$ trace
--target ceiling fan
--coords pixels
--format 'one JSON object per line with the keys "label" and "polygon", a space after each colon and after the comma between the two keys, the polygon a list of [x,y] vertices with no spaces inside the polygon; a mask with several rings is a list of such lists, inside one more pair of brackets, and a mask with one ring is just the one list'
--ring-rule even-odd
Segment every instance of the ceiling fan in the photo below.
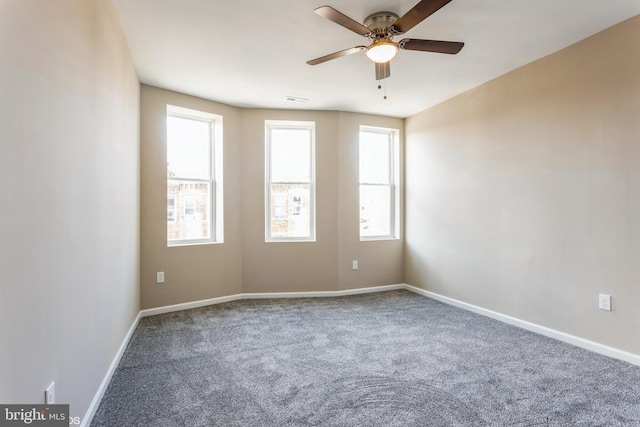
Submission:
{"label": "ceiling fan", "polygon": [[395,56],[399,49],[450,54],[457,54],[463,47],[465,43],[447,41],[416,39],[405,38],[396,43],[392,40],[394,36],[405,33],[450,2],[452,0],[422,0],[401,17],[394,13],[385,11],[371,14],[361,24],[329,6],[322,6],[315,9],[315,13],[369,39],[371,43],[367,46],[356,46],[308,61],[307,64],[314,65],[355,53],[364,51],[375,64],[376,80],[381,80],[390,76],[390,60]]}

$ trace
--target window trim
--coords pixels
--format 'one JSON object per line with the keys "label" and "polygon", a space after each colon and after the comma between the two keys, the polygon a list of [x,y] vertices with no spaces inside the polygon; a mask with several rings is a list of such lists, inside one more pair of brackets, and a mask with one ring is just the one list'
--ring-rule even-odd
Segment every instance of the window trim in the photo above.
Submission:
{"label": "window trim", "polygon": [[[388,135],[389,141],[389,180],[387,184],[361,182],[358,172],[358,205],[360,206],[360,191],[362,186],[375,186],[388,187],[390,195],[390,210],[389,214],[390,220],[389,228],[390,234],[386,235],[363,236],[359,226],[358,231],[360,241],[398,240],[400,237],[400,231],[401,227],[400,220],[400,156],[399,131],[398,129],[369,126],[361,125],[358,134],[358,152],[360,146],[362,133],[376,133]],[[360,168],[360,161],[358,155],[358,171]]]}
{"label": "window trim", "polygon": [[[294,121],[272,120],[265,120],[265,219],[265,242],[269,243],[288,242],[316,242],[316,176],[315,135],[315,121]],[[285,182],[283,181],[271,182],[271,129],[301,129],[310,131],[310,182]],[[271,184],[309,185],[310,191],[309,197],[310,225],[310,237],[277,237],[271,236]]]}
{"label": "window trim", "polygon": [[210,149],[209,168],[210,176],[206,179],[178,177],[167,177],[167,185],[171,180],[175,181],[208,183],[209,187],[209,204],[207,214],[209,218],[209,237],[198,239],[178,239],[170,240],[167,235],[167,247],[185,246],[224,243],[223,202],[223,140],[222,136],[223,122],[223,116],[168,104],[166,105],[166,117],[175,117],[210,123]]}

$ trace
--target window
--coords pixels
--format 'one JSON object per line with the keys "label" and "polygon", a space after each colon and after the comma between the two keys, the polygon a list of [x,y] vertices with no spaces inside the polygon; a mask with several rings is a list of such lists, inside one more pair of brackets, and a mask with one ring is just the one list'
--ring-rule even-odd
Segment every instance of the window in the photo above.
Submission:
{"label": "window", "polygon": [[195,197],[185,197],[184,206],[184,215],[186,220],[194,220],[195,215],[196,207]]}
{"label": "window", "polygon": [[293,215],[300,215],[302,211],[302,198],[298,196],[294,196],[293,199]]}
{"label": "window", "polygon": [[269,242],[284,241],[315,241],[315,122],[298,122],[266,121],[266,148],[265,152],[266,166],[266,187],[265,191],[266,223],[265,239]]}
{"label": "window", "polygon": [[286,199],[286,195],[284,194],[275,194],[274,197],[274,218],[285,218],[286,216],[286,205],[285,201]]}
{"label": "window", "polygon": [[222,117],[211,114],[173,106],[167,106],[167,240],[169,246],[222,242]]}
{"label": "window", "polygon": [[360,236],[361,240],[372,240],[393,239],[399,237],[399,192],[397,187],[399,182],[398,143],[398,130],[368,127],[362,126],[360,130],[359,147]]}
{"label": "window", "polygon": [[175,220],[175,207],[176,199],[173,197],[168,197],[167,202],[167,221],[170,222],[174,222]]}

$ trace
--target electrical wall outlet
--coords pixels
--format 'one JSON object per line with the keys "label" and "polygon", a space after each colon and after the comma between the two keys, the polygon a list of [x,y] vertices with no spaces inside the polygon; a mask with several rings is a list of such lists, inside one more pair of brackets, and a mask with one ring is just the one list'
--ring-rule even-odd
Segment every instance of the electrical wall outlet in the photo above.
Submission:
{"label": "electrical wall outlet", "polygon": [[55,382],[52,382],[45,390],[45,404],[55,404]]}
{"label": "electrical wall outlet", "polygon": [[603,294],[599,294],[599,309],[601,310],[610,311],[612,310],[611,303],[611,296],[609,295]]}
{"label": "electrical wall outlet", "polygon": [[358,262],[357,260],[353,260],[352,263],[352,268],[353,270],[357,270],[358,268]]}
{"label": "electrical wall outlet", "polygon": [[166,282],[165,281],[164,272],[157,272],[157,279],[156,281],[158,284]]}

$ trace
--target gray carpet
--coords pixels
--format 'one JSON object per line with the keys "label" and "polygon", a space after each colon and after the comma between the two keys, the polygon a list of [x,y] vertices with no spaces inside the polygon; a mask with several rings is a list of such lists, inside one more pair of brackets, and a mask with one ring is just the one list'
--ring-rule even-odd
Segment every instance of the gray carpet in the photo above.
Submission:
{"label": "gray carpet", "polygon": [[523,426],[640,426],[640,367],[612,359],[405,291],[391,292],[334,298],[239,301],[142,319],[115,373],[91,425],[98,426]]}

